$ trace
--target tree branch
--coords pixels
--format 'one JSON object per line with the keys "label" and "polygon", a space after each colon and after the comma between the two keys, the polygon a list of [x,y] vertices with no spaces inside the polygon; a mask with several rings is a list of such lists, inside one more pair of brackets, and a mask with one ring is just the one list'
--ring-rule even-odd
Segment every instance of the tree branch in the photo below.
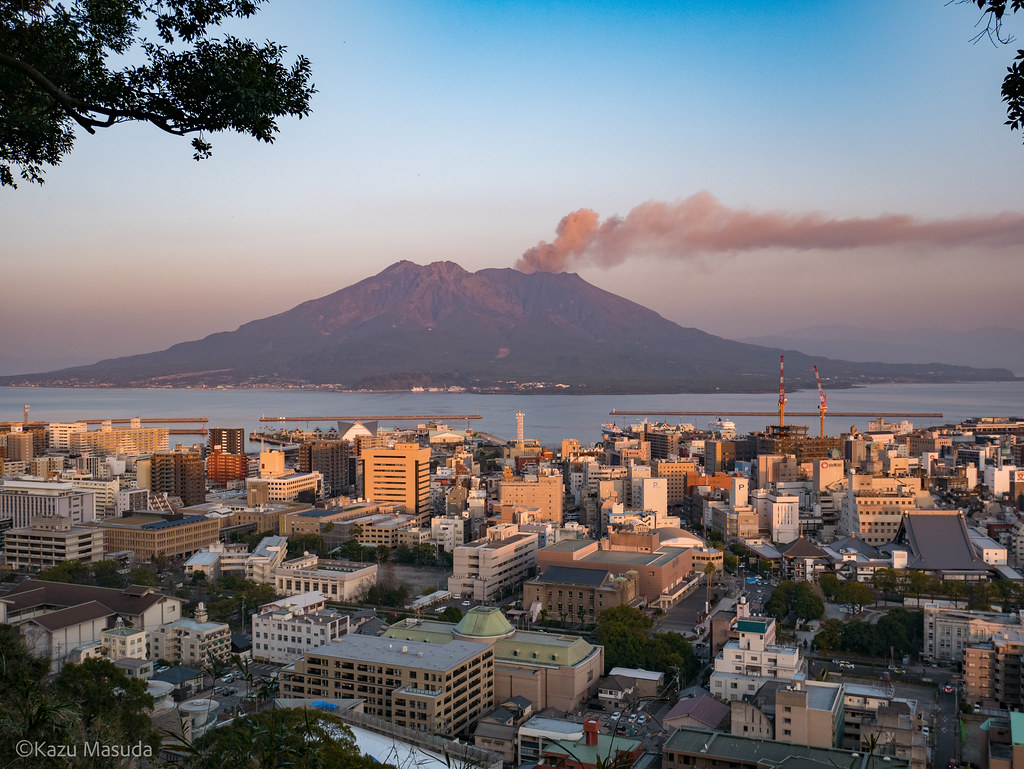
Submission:
{"label": "tree branch", "polygon": [[[126,120],[134,120],[148,122],[164,131],[173,135],[183,136],[202,129],[177,127],[171,124],[168,117],[142,110],[124,110],[91,105],[68,94],[32,66],[20,60],[0,52],[0,64],[22,73],[54,100],[55,104],[92,135],[96,128],[105,128]],[[94,113],[106,116],[104,120],[97,120],[86,113]]]}

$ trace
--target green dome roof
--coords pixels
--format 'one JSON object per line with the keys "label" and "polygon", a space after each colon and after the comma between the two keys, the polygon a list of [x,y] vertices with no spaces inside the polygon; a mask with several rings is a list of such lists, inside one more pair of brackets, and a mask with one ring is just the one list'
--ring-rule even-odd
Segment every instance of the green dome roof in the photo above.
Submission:
{"label": "green dome roof", "polygon": [[454,631],[456,636],[483,638],[494,638],[506,636],[514,632],[514,628],[507,619],[497,607],[474,607],[468,611],[461,621],[455,626]]}

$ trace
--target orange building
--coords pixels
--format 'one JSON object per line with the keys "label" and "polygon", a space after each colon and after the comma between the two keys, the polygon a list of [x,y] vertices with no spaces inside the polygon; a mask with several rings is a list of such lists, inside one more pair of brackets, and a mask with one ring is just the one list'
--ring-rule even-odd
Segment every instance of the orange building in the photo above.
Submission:
{"label": "orange building", "polygon": [[239,455],[224,452],[218,444],[207,458],[207,478],[210,483],[225,486],[228,482],[244,480],[248,473],[248,458],[245,454]]}

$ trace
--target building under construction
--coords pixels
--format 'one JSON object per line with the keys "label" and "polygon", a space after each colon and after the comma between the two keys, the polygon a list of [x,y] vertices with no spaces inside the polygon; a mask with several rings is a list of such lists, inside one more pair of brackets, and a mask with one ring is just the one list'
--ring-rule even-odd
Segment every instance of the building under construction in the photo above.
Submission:
{"label": "building under construction", "polygon": [[808,436],[808,426],[794,425],[768,425],[765,431],[753,434],[756,441],[756,454],[791,454],[795,456],[798,463],[838,456],[842,456],[845,442],[845,437],[817,436]]}

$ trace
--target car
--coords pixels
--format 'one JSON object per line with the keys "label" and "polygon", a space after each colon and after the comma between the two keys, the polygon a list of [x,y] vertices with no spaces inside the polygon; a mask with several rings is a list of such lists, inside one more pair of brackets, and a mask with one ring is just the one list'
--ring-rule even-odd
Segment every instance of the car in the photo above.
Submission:
{"label": "car", "polygon": [[634,713],[629,716],[628,721],[632,723],[636,721],[637,719],[637,714]]}
{"label": "car", "polygon": [[646,723],[647,719],[647,715],[640,715],[638,719],[638,724],[642,724]]}
{"label": "car", "polygon": [[927,725],[923,725],[921,730],[923,735],[927,736],[926,737],[930,735],[930,727]]}
{"label": "car", "polygon": [[471,601],[465,600],[461,602],[462,607],[467,607],[471,606]]}
{"label": "car", "polygon": [[951,694],[955,692],[954,688],[952,684],[948,683],[944,685],[943,690],[944,693]]}
{"label": "car", "polygon": [[617,711],[611,715],[612,720],[618,720],[621,716],[621,712]]}
{"label": "car", "polygon": [[839,666],[840,664],[840,660],[836,659],[832,659],[832,664],[835,665]]}
{"label": "car", "polygon": [[975,704],[973,707],[973,713],[977,714],[981,712],[982,709],[980,704]]}
{"label": "car", "polygon": [[839,662],[839,667],[843,669],[852,669],[856,668],[854,664],[848,661],[843,660]]}

